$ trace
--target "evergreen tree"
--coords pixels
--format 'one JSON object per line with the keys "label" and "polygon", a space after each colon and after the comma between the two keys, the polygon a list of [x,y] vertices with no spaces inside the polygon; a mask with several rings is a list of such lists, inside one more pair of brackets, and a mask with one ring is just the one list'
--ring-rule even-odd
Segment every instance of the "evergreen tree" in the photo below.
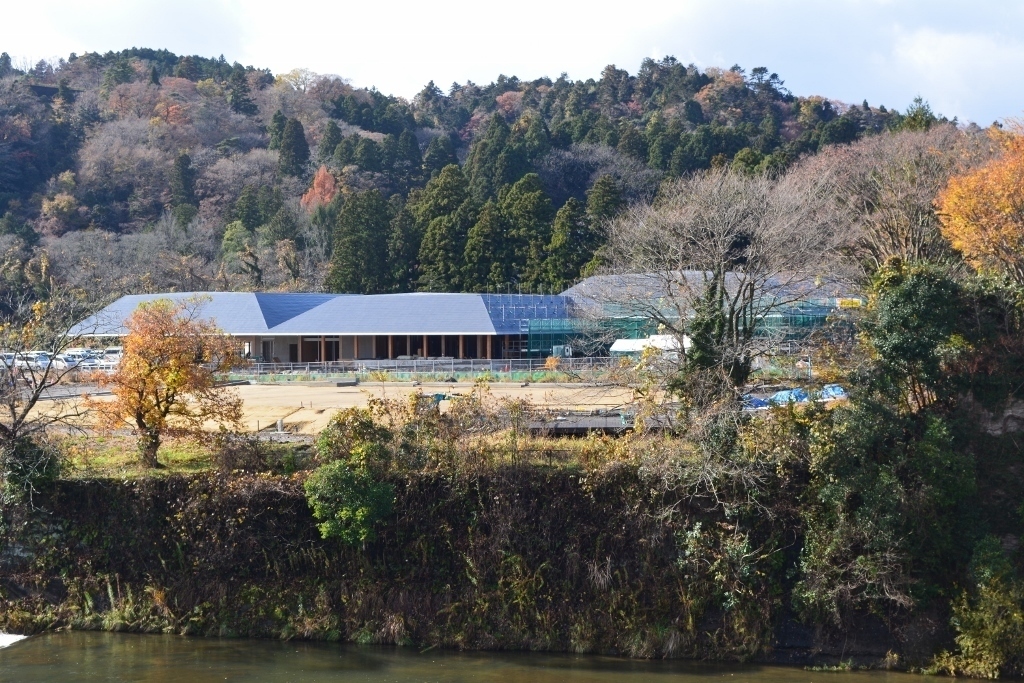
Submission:
{"label": "evergreen tree", "polygon": [[499,188],[514,183],[523,177],[530,169],[530,161],[526,146],[522,140],[515,139],[510,141],[500,153],[494,167],[493,188]]}
{"label": "evergreen tree", "polygon": [[769,112],[762,120],[758,128],[760,134],[758,141],[758,151],[764,154],[768,154],[778,146],[780,142],[779,129],[777,122],[774,116]]}
{"label": "evergreen tree", "polygon": [[468,198],[454,213],[442,215],[429,223],[424,233],[419,255],[421,274],[418,282],[419,288],[428,291],[441,291],[454,292],[463,290],[462,274],[465,245],[469,228],[476,222],[473,201]]}
{"label": "evergreen tree", "polygon": [[298,119],[288,119],[281,134],[279,164],[279,170],[283,175],[302,176],[310,157],[310,152],[302,124]]}
{"label": "evergreen tree", "polygon": [[298,232],[298,226],[292,212],[285,207],[281,207],[278,211],[271,216],[256,231],[257,238],[261,246],[272,246],[284,240],[295,240]]}
{"label": "evergreen tree", "polygon": [[338,145],[342,140],[342,136],[339,128],[333,119],[329,119],[319,143],[317,156],[319,163],[324,164],[330,160],[334,153]]}
{"label": "evergreen tree", "polygon": [[267,129],[269,137],[269,144],[268,146],[270,150],[279,149],[283,132],[288,120],[284,115],[281,110],[277,110],[273,115]]}
{"label": "evergreen tree", "polygon": [[622,200],[621,191],[615,178],[608,173],[599,177],[587,194],[587,212],[592,219],[598,221],[612,218],[622,206]]}
{"label": "evergreen tree", "polygon": [[509,251],[512,272],[516,274],[519,281],[531,287],[539,287],[543,282],[543,265],[545,258],[545,249],[551,238],[551,223],[554,213],[550,199],[543,190],[538,174],[529,173],[513,185],[503,188],[499,195],[499,204],[502,214],[509,223]]}
{"label": "evergreen tree", "polygon": [[12,61],[10,55],[6,52],[0,53],[0,78],[6,77],[13,72]]}
{"label": "evergreen tree", "polygon": [[354,150],[355,144],[359,136],[356,135],[343,138],[335,147],[333,153],[332,162],[337,168],[341,169],[353,163],[354,157]]}
{"label": "evergreen tree", "polygon": [[191,159],[187,153],[181,151],[172,165],[169,181],[171,198],[170,209],[180,226],[187,226],[198,213],[198,202],[195,192],[195,170],[192,166]]}
{"label": "evergreen tree", "polygon": [[388,241],[391,219],[389,204],[377,190],[370,190],[350,196],[338,214],[334,236],[334,243],[329,272],[325,284],[329,291],[371,294],[389,291],[391,285],[388,268]]}
{"label": "evergreen tree", "polygon": [[700,104],[694,100],[688,100],[684,106],[684,116],[686,120],[696,125],[704,123],[704,117],[703,110]]}
{"label": "evergreen tree", "polygon": [[494,200],[489,200],[481,209],[476,222],[468,232],[464,254],[463,285],[466,291],[485,291],[489,289],[500,289],[513,281],[514,275],[511,269],[511,260],[508,224]]}
{"label": "evergreen tree", "polygon": [[392,218],[387,241],[388,264],[391,275],[391,291],[408,292],[415,288],[417,273],[417,260],[423,235],[417,228],[416,220],[409,208],[399,195],[395,195],[390,201]]}
{"label": "evergreen tree", "polygon": [[400,161],[408,164],[411,169],[418,170],[423,166],[423,160],[418,143],[413,132],[406,130],[401,133],[398,139],[398,143],[397,156]]}
{"label": "evergreen tree", "polygon": [[619,136],[619,141],[617,145],[617,150],[626,155],[638,160],[646,160],[648,155],[647,147],[642,135],[632,123],[625,121],[620,125]]}
{"label": "evergreen tree", "polygon": [[0,236],[9,235],[19,238],[24,242],[27,247],[35,246],[39,240],[39,236],[28,222],[14,215],[11,211],[7,211],[0,220]]}
{"label": "evergreen tree", "polygon": [[373,139],[360,136],[354,146],[352,162],[360,167],[363,171],[380,172],[382,169],[379,148],[377,144]]}
{"label": "evergreen tree", "polygon": [[446,135],[442,135],[432,139],[427,148],[423,161],[423,165],[424,171],[432,177],[436,176],[445,167],[452,164],[457,164],[457,159],[451,138]]}
{"label": "evergreen tree", "polygon": [[103,90],[108,91],[120,84],[131,82],[135,76],[135,72],[130,61],[123,57],[117,59],[112,66],[108,68],[104,74],[103,86]]}
{"label": "evergreen tree", "polygon": [[228,87],[227,100],[232,111],[241,114],[249,116],[254,115],[259,112],[256,103],[252,100],[250,89],[244,70],[237,70],[232,72]]}
{"label": "evergreen tree", "polygon": [[398,140],[396,135],[392,134],[388,134],[383,137],[378,149],[380,161],[380,168],[382,172],[389,174],[393,173],[398,154]]}
{"label": "evergreen tree", "polygon": [[202,75],[202,70],[196,59],[191,56],[182,56],[174,68],[173,73],[174,77],[184,78],[193,81],[198,81]]}
{"label": "evergreen tree", "polygon": [[551,240],[547,247],[547,257],[545,263],[545,284],[553,291],[562,291],[570,286],[581,277],[584,266],[591,261],[600,242],[600,236],[592,229],[590,220],[582,204],[574,198],[570,198],[558,211],[554,220]]}
{"label": "evergreen tree", "polygon": [[471,190],[474,197],[479,203],[495,195],[500,184],[495,184],[498,167],[498,161],[509,140],[510,130],[503,118],[496,113],[491,119],[485,135],[474,144],[466,163],[466,172],[469,178]]}
{"label": "evergreen tree", "polygon": [[252,232],[263,223],[263,215],[259,205],[259,196],[256,188],[250,185],[245,185],[236,201],[232,215],[236,221],[243,225],[246,230]]}
{"label": "evergreen tree", "polygon": [[921,96],[917,96],[908,108],[906,113],[899,121],[897,126],[898,130],[921,131],[927,131],[935,124],[939,122],[939,118],[934,114],[928,102],[924,101]]}
{"label": "evergreen tree", "polygon": [[425,228],[430,222],[439,217],[453,213],[465,202],[469,199],[468,182],[461,168],[456,164],[449,164],[436,177],[430,180],[415,202],[410,201],[411,210],[416,218],[421,229]]}
{"label": "evergreen tree", "polygon": [[419,253],[420,275],[418,282],[419,288],[429,291],[458,291],[461,287],[465,242],[469,229],[475,222],[474,205],[469,193],[467,179],[458,165],[450,164],[428,183],[426,187],[411,205],[410,209],[423,236]]}
{"label": "evergreen tree", "polygon": [[158,70],[157,70],[156,66],[152,66],[150,71],[149,82],[151,85],[160,86],[161,84]]}
{"label": "evergreen tree", "polygon": [[261,185],[256,194],[256,198],[259,214],[259,225],[267,224],[285,204],[280,189],[266,185]]}
{"label": "evergreen tree", "polygon": [[57,97],[65,103],[70,104],[74,102],[75,98],[75,91],[71,89],[67,78],[60,78],[58,85],[58,90]]}
{"label": "evergreen tree", "polygon": [[532,161],[536,160],[545,155],[550,149],[550,135],[542,117],[531,114],[524,138],[524,144],[528,158]]}

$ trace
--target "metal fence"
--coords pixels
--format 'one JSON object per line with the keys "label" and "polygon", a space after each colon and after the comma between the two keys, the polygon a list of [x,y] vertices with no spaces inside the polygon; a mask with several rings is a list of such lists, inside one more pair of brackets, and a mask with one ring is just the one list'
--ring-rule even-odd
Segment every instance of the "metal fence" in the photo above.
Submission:
{"label": "metal fence", "polygon": [[504,359],[498,360],[445,358],[397,360],[380,360],[376,359],[299,363],[271,363],[253,362],[232,371],[232,375],[248,376],[285,375],[346,375],[385,372],[392,374],[424,374],[437,375],[476,374],[489,373],[493,374],[552,371],[579,372],[612,367],[618,363],[618,359],[605,357],[596,358],[585,357],[581,358],[559,358],[556,367],[546,359]]}

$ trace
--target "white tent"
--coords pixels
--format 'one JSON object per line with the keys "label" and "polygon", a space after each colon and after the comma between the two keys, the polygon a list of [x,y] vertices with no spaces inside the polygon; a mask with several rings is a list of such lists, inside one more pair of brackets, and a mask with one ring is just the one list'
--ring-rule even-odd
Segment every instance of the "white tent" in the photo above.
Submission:
{"label": "white tent", "polygon": [[[617,339],[610,348],[611,355],[625,355],[640,354],[648,348],[654,348],[666,353],[678,353],[680,346],[679,340],[675,336],[669,335],[653,335],[645,339]],[[692,347],[689,337],[684,336],[682,345],[684,350]]]}

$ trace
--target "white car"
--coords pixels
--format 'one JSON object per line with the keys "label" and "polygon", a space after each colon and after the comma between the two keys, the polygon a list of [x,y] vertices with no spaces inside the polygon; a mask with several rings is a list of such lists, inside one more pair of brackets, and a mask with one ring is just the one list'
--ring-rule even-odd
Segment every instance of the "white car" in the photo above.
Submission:
{"label": "white car", "polygon": [[79,361],[76,367],[79,371],[86,372],[101,370],[101,364],[98,359],[91,357],[86,357]]}
{"label": "white car", "polygon": [[73,369],[79,366],[81,359],[73,355],[64,353],[66,354],[57,354],[53,359],[54,368],[58,370],[68,370]]}
{"label": "white car", "polygon": [[17,368],[33,370],[45,370],[50,364],[50,358],[45,352],[23,352],[15,354],[14,359],[14,364]]}

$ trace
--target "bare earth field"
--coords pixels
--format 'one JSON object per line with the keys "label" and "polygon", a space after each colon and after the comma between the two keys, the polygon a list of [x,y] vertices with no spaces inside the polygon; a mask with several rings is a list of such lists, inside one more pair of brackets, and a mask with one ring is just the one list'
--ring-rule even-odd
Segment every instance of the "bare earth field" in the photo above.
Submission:
{"label": "bare earth field", "polygon": [[[318,383],[298,385],[243,385],[236,388],[244,402],[244,427],[248,431],[265,430],[282,420],[286,431],[305,434],[315,434],[323,428],[335,411],[350,407],[365,406],[370,398],[404,399],[413,393],[463,395],[471,393],[475,387],[471,384],[445,383],[425,383],[415,387],[410,383],[383,382],[347,387],[330,386]],[[490,397],[497,398],[527,399],[536,406],[558,410],[588,410],[614,408],[628,403],[631,398],[630,390],[616,387],[563,384],[539,384],[524,386],[511,383],[495,383],[488,386]],[[447,401],[442,401],[441,410],[447,408]]]}
{"label": "bare earth field", "polygon": [[[371,397],[404,400],[411,394],[456,396],[470,394],[476,387],[468,383],[428,383],[378,382],[339,387],[329,382],[241,385],[232,388],[243,398],[243,429],[250,432],[276,430],[277,420],[282,420],[285,431],[294,434],[316,435],[338,409],[366,406]],[[523,386],[517,383],[492,383],[485,389],[492,399],[526,399],[540,409],[588,411],[621,407],[631,401],[631,391],[622,387],[542,383]],[[73,414],[79,407],[79,397],[73,393],[63,400],[41,402],[36,408],[37,412]],[[66,420],[70,424],[77,424],[88,429],[92,421],[87,414],[82,417]],[[441,411],[447,410],[450,401],[443,399],[440,404]],[[104,395],[96,395],[96,400],[105,400]]]}

